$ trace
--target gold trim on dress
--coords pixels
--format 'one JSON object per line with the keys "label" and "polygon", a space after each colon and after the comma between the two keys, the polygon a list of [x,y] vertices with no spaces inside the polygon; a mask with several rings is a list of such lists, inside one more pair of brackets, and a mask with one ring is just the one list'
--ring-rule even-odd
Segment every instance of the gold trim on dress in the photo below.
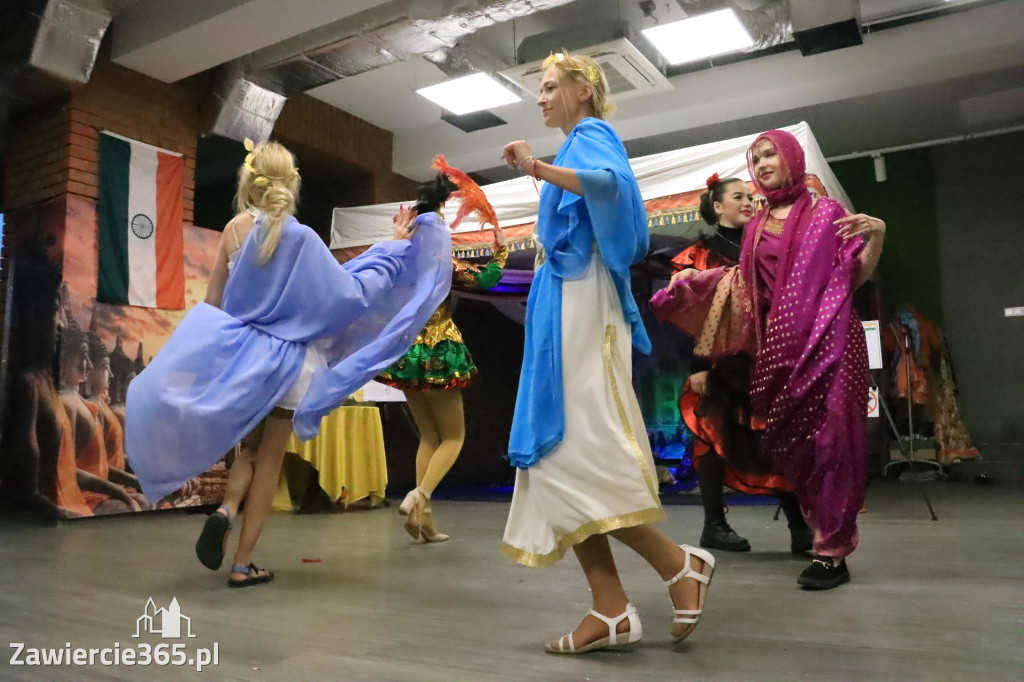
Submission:
{"label": "gold trim on dress", "polygon": [[708,357],[711,351],[716,333],[719,327],[724,310],[725,302],[730,292],[729,284],[736,271],[728,270],[716,289],[708,315],[694,349],[694,355],[702,357]]}
{"label": "gold trim on dress", "polygon": [[617,346],[617,328],[613,325],[607,325],[605,329],[605,336],[603,350],[603,357],[605,373],[616,404],[617,411],[625,434],[640,467],[646,484],[655,502],[660,505],[660,500],[655,477],[647,466],[648,458],[639,444],[628,418],[614,375],[614,359],[620,358]]}
{"label": "gold trim on dress", "polygon": [[521,564],[532,567],[541,567],[551,565],[559,561],[569,549],[592,536],[626,528],[634,527],[667,519],[664,511],[660,506],[587,522],[576,530],[557,539],[555,550],[545,554],[539,554],[515,547],[503,541],[500,550],[502,555]]}
{"label": "gold trim on dress", "polygon": [[766,210],[756,229],[751,250],[752,263],[750,269],[750,281],[748,284],[751,295],[751,299],[754,310],[754,322],[756,346],[757,353],[761,353],[763,332],[761,327],[760,300],[760,291],[757,282],[758,279],[756,261],[759,246],[767,222],[770,216],[770,212]]}
{"label": "gold trim on dress", "polygon": [[765,223],[764,230],[774,235],[779,235],[783,233],[785,224],[784,220],[771,216],[769,212],[768,217]]}

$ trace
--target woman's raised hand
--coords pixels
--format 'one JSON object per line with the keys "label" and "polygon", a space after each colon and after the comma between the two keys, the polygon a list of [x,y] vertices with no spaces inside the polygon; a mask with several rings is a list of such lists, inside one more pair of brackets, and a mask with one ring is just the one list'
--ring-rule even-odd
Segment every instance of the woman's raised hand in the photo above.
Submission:
{"label": "woman's raised hand", "polygon": [[883,240],[886,230],[886,223],[880,219],[860,213],[862,214],[850,214],[843,218],[836,220],[834,224],[841,227],[836,234],[845,240],[857,236],[863,236],[869,240],[876,239]]}
{"label": "woman's raised hand", "polygon": [[501,228],[496,226],[493,230],[494,240],[494,245],[495,249],[508,246],[508,239],[506,233]]}
{"label": "woman's raised hand", "polygon": [[675,272],[670,279],[669,288],[671,288],[679,281],[684,281],[694,277],[698,274],[698,270],[691,268],[686,269]]}
{"label": "woman's raised hand", "polygon": [[532,152],[529,144],[523,140],[517,140],[506,144],[503,148],[501,157],[507,164],[510,169],[515,168],[525,172],[521,165],[525,162],[532,159]]}
{"label": "woman's raised hand", "polygon": [[397,213],[393,218],[393,222],[395,226],[394,239],[397,240],[409,239],[415,231],[415,227],[414,222],[418,214],[413,207],[406,208],[403,204]]}
{"label": "woman's raised hand", "polygon": [[702,371],[690,375],[689,380],[690,389],[696,394],[702,396],[707,394],[707,385],[708,371]]}

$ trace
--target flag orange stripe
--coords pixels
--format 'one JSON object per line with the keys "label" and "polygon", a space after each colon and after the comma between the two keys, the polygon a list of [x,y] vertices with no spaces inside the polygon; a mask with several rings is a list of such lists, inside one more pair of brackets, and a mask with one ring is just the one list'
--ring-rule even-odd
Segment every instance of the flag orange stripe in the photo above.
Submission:
{"label": "flag orange stripe", "polygon": [[157,262],[156,282],[157,286],[156,308],[183,309],[184,305],[183,228],[183,198],[182,193],[184,165],[183,158],[165,154],[159,154],[157,177],[157,222],[155,231]]}

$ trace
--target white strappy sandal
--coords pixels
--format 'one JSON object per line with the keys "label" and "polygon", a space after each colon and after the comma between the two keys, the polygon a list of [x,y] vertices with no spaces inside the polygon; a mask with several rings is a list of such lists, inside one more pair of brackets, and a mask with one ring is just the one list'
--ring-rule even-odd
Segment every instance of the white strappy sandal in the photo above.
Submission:
{"label": "white strappy sandal", "polygon": [[[670,631],[673,643],[679,643],[691,634],[698,624],[703,613],[706,601],[706,597],[714,570],[715,558],[710,552],[686,545],[680,545],[686,554],[684,568],[672,578],[665,582],[666,588],[683,579],[691,578],[701,583],[699,589],[698,608],[693,610],[679,609],[673,609],[673,626]],[[704,562],[704,567],[700,572],[694,571],[691,566],[691,555]]]}
{"label": "white strappy sandal", "polygon": [[[565,654],[580,654],[601,649],[621,649],[629,647],[639,642],[642,636],[642,626],[636,609],[631,603],[627,603],[626,610],[616,618],[609,618],[593,610],[587,613],[607,623],[609,630],[609,634],[582,647],[576,648],[573,632],[558,639],[557,648],[546,644],[546,651],[550,653]],[[630,628],[628,632],[618,633],[616,628],[620,622],[628,618]]]}

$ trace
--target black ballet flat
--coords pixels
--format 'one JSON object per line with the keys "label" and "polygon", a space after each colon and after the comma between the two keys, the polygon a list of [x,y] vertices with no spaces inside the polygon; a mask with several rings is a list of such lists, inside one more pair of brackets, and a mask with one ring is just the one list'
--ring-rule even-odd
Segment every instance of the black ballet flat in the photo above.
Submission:
{"label": "black ballet flat", "polygon": [[845,560],[840,559],[838,566],[834,559],[829,557],[817,557],[811,563],[800,575],[797,582],[808,590],[826,590],[835,588],[850,581],[850,576]]}
{"label": "black ballet flat", "polygon": [[799,555],[805,554],[813,550],[813,545],[814,535],[810,528],[805,525],[795,527],[791,523],[790,527],[791,539],[791,553]]}

